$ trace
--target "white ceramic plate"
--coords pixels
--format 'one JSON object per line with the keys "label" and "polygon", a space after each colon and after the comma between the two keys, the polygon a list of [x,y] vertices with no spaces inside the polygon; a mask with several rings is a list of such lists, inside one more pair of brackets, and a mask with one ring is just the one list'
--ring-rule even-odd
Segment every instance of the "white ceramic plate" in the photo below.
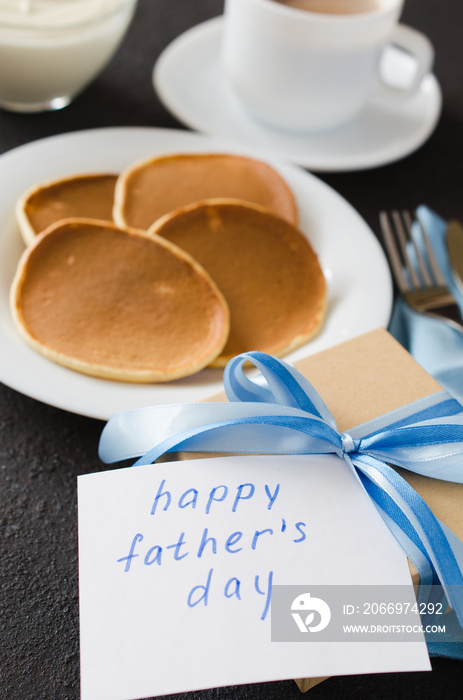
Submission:
{"label": "white ceramic plate", "polygon": [[[160,56],[153,70],[153,82],[158,95],[165,105],[180,121],[194,129],[212,135],[232,138],[241,144],[265,150],[275,156],[317,171],[351,171],[379,166],[398,160],[415,151],[429,138],[439,119],[442,103],[440,87],[434,75],[427,75],[416,94],[407,100],[373,98],[359,117],[342,128],[313,135],[296,135],[271,129],[254,121],[250,118],[229,87],[222,73],[220,59],[223,18],[218,17],[193,27],[173,41]],[[392,60],[388,61],[388,77],[392,84],[399,83],[409,68],[406,57],[397,52]]]}
{"label": "white ceramic plate", "polygon": [[[25,189],[35,183],[70,174],[105,170],[118,172],[138,159],[162,153],[215,151],[236,152],[260,156],[255,152],[245,151],[224,141],[180,130],[123,127],[83,131],[51,137],[22,146],[0,157],[0,340],[0,380],[16,390],[41,401],[76,413],[106,420],[114,413],[145,405],[196,401],[222,389],[222,370],[207,369],[191,377],[166,384],[150,385],[129,384],[93,378],[56,365],[31,349],[21,340],[11,320],[8,300],[10,287],[18,260],[24,247],[15,223],[14,208],[17,199]],[[315,177],[294,166],[277,164],[266,158],[286,179],[295,194],[300,212],[300,227],[308,236],[319,255],[329,286],[329,308],[325,325],[318,337],[288,357],[293,360],[326,348],[351,337],[388,323],[392,301],[392,285],[387,262],[377,239],[357,212],[339,195]]]}

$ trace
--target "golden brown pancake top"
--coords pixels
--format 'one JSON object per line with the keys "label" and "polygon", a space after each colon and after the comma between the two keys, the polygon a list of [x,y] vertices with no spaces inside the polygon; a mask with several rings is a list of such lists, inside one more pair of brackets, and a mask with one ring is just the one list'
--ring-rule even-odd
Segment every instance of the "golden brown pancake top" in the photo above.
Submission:
{"label": "golden brown pancake top", "polygon": [[268,164],[250,158],[228,154],[176,154],[149,159],[135,164],[122,173],[117,183],[115,196],[114,219],[121,226],[126,225],[146,230],[160,217],[181,207],[200,200],[216,198],[234,198],[258,204],[293,223],[297,222],[297,207],[291,190],[283,178]]}
{"label": "golden brown pancake top", "polygon": [[17,211],[20,226],[32,229],[25,234],[28,243],[33,241],[33,237],[57,221],[67,218],[83,217],[101,220],[112,221],[112,212],[114,200],[114,191],[118,174],[96,173],[94,174],[82,174],[45,183],[36,185],[25,193],[18,203]]}
{"label": "golden brown pancake top", "polygon": [[292,225],[260,208],[237,202],[211,201],[190,206],[163,218],[148,231],[149,235],[160,235],[190,253],[209,273],[223,293],[229,306],[231,323],[229,339],[221,355],[213,364],[223,366],[229,358],[244,351],[259,350],[281,356],[301,345],[318,332],[324,315],[326,296],[325,280],[317,257],[306,237]]}
{"label": "golden brown pancake top", "polygon": [[29,342],[37,349],[56,361],[86,373],[133,381],[164,381],[197,371],[210,362],[222,348],[228,333],[228,310],[222,296],[208,276],[188,255],[162,239],[151,239],[135,231],[123,231],[108,223],[76,219],[55,225],[37,237],[35,244],[26,250],[19,267],[12,294],[13,314]]}

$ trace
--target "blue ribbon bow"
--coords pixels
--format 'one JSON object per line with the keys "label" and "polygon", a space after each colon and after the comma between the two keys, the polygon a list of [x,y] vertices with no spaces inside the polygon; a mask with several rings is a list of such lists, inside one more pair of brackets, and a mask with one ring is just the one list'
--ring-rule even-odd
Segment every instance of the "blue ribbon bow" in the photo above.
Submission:
{"label": "blue ribbon bow", "polygon": [[[99,454],[102,461],[109,463],[143,455],[134,466],[150,464],[167,452],[186,451],[269,454],[318,454],[335,453],[345,460],[354,471],[391,531],[420,574],[421,592],[441,585],[459,625],[463,629],[463,543],[433,513],[417,493],[389,464],[393,464],[429,477],[463,483],[463,407],[445,392],[440,392],[345,433],[339,433],[333,416],[311,384],[289,364],[260,352],[249,352],[237,356],[228,363],[224,373],[224,383],[229,402],[184,404],[142,408],[115,415],[104,428],[100,441]],[[463,658],[463,637],[457,634],[451,649],[429,638],[428,646],[431,653]],[[243,368],[246,362],[254,363],[262,375],[254,381],[245,375]]]}

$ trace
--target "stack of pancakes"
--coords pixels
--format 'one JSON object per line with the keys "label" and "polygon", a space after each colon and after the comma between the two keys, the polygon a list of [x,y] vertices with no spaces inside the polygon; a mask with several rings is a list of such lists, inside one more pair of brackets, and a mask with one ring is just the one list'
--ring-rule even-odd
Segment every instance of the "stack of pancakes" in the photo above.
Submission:
{"label": "stack of pancakes", "polygon": [[163,382],[190,375],[207,366],[222,367],[234,355],[255,349],[281,356],[304,344],[320,330],[325,310],[326,284],[316,254],[297,226],[297,210],[293,194],[281,175],[264,162],[232,154],[170,154],[137,162],[120,174],[106,173],[84,174],[40,184],[26,191],[17,204],[17,220],[27,248],[20,260],[11,292],[11,312],[21,335],[32,347],[57,363],[87,374],[124,381]]}

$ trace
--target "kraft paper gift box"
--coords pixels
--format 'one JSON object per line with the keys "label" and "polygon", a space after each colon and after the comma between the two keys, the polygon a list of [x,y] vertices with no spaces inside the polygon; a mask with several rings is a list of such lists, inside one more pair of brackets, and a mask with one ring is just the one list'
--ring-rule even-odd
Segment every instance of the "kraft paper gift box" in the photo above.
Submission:
{"label": "kraft paper gift box", "polygon": [[[345,431],[413,402],[440,391],[441,387],[385,329],[377,329],[294,363],[295,367],[306,377],[318,392],[332,413],[340,431]],[[421,476],[398,468],[400,473],[425,501],[436,516],[448,526],[459,538],[463,540],[463,485]],[[323,678],[306,678],[295,680],[303,693],[321,682]],[[177,457],[187,459],[209,456],[203,453],[182,453]],[[419,584],[419,577],[415,568],[410,564],[411,576],[415,584]],[[206,399],[215,401],[226,400],[225,392]]]}

